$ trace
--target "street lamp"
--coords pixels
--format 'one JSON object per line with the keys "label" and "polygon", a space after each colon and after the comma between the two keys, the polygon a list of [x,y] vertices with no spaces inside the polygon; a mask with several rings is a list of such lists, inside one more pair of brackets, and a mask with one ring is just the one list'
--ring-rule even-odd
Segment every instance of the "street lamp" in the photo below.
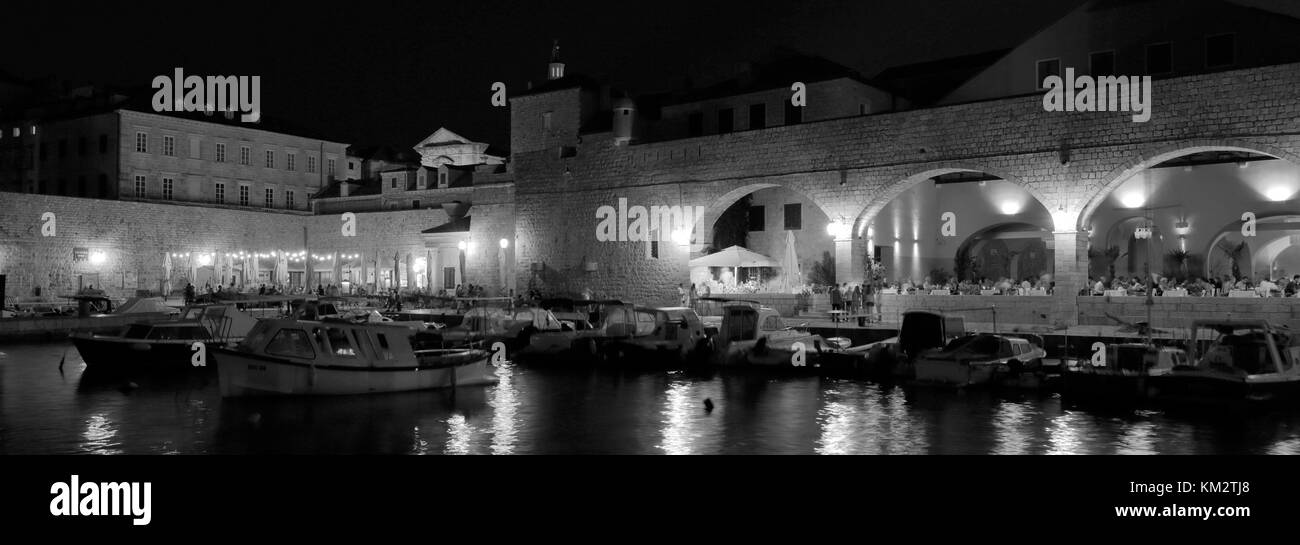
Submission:
{"label": "street lamp", "polygon": [[509,242],[506,238],[501,238],[499,241],[499,247],[502,249],[508,248]]}

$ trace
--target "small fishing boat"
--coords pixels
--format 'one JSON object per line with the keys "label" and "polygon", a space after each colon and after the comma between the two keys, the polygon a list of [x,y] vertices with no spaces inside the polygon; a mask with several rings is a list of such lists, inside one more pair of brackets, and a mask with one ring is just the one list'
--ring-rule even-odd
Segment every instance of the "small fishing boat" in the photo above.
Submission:
{"label": "small fishing boat", "polygon": [[217,367],[220,393],[224,397],[271,395],[337,395],[394,392],[497,383],[497,379],[487,351],[475,349],[416,349],[416,336],[425,335],[419,328],[388,323],[352,323],[340,320],[311,321],[287,319],[272,319],[259,322],[243,342],[234,347],[212,349],[212,358]]}
{"label": "small fishing boat", "polygon": [[1041,369],[1042,360],[1046,354],[1044,349],[1023,338],[1000,334],[978,333],[955,339],[943,348],[930,349],[922,353],[915,361],[915,377],[918,382],[950,385],[959,387],[992,385],[999,386],[1019,386],[1022,376],[1037,374]]}
{"label": "small fishing boat", "polygon": [[[1154,377],[1148,382],[1147,395],[1161,403],[1205,403],[1220,404],[1225,402],[1272,403],[1294,404],[1300,397],[1300,336],[1283,326],[1274,325],[1264,320],[1198,320],[1193,323],[1193,332],[1190,344],[1194,365],[1175,366],[1168,373]],[[1212,331],[1215,338],[1204,351],[1198,351],[1197,335],[1204,330]]]}
{"label": "small fishing boat", "polygon": [[71,336],[72,342],[88,366],[122,368],[145,366],[157,368],[188,369],[193,367],[194,343],[199,342],[207,346],[240,341],[255,326],[257,318],[240,309],[240,303],[230,301],[218,303],[189,305],[176,318],[162,321],[142,321],[130,324],[114,334],[77,333]]}

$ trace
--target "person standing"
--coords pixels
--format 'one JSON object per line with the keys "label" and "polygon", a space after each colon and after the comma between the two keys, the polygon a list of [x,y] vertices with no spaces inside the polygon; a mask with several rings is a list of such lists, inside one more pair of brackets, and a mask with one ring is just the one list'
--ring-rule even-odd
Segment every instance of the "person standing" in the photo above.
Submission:
{"label": "person standing", "polygon": [[689,290],[688,295],[688,306],[693,308],[698,300],[698,294],[696,284],[692,283]]}
{"label": "person standing", "polygon": [[679,283],[677,290],[679,296],[680,306],[687,306],[687,293],[682,283]]}
{"label": "person standing", "polygon": [[[838,286],[832,285],[829,290],[829,293],[831,301],[832,311],[843,311],[843,295]],[[838,315],[832,314],[832,322],[838,322]]]}
{"label": "person standing", "polygon": [[187,284],[184,290],[184,294],[185,304],[189,305],[193,303],[195,295],[195,289],[191,282]]}

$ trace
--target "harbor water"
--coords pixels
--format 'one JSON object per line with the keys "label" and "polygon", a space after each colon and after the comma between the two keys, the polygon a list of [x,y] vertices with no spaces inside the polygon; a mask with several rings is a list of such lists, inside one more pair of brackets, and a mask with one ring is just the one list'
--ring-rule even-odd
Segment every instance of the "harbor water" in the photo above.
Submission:
{"label": "harbor water", "polygon": [[213,372],[200,370],[173,376],[102,377],[87,373],[78,352],[67,343],[0,345],[0,454],[236,454],[259,453],[324,454],[371,453],[396,454],[1282,454],[1300,454],[1300,414],[1246,411],[1173,413],[1151,410],[1100,411],[1066,406],[1056,394],[1038,393],[1010,396],[919,387],[883,386],[860,380],[727,373],[646,372],[506,364],[498,369],[499,385],[419,392],[330,398],[221,399]]}

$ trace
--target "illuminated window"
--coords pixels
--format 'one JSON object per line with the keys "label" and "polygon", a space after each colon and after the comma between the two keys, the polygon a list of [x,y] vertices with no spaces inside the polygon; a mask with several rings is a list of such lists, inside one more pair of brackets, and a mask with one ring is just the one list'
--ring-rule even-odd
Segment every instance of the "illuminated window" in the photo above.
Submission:
{"label": "illuminated window", "polygon": [[265,166],[268,168],[275,168],[275,159],[274,151],[270,150],[266,150],[266,162]]}
{"label": "illuminated window", "polygon": [[286,156],[286,169],[289,171],[296,171],[296,155],[292,153],[288,153]]}
{"label": "illuminated window", "polygon": [[225,204],[225,184],[220,182],[215,184],[215,202],[219,204]]}
{"label": "illuminated window", "polygon": [[225,162],[226,158],[226,152],[224,143],[215,143],[215,162]]}
{"label": "illuminated window", "polygon": [[175,140],[173,136],[163,136],[163,147],[162,151],[163,155],[168,156],[175,156],[174,144],[175,146]]}
{"label": "illuminated window", "polygon": [[250,189],[248,185],[241,185],[239,188],[239,204],[242,206],[248,206],[250,201]]}
{"label": "illuminated window", "polygon": [[142,175],[136,175],[134,178],[134,189],[136,198],[146,198],[146,177]]}
{"label": "illuminated window", "polygon": [[270,208],[274,207],[274,188],[265,188],[265,207]]}
{"label": "illuminated window", "polygon": [[162,180],[162,194],[164,200],[172,200],[173,198],[174,181],[172,178],[164,177]]}

